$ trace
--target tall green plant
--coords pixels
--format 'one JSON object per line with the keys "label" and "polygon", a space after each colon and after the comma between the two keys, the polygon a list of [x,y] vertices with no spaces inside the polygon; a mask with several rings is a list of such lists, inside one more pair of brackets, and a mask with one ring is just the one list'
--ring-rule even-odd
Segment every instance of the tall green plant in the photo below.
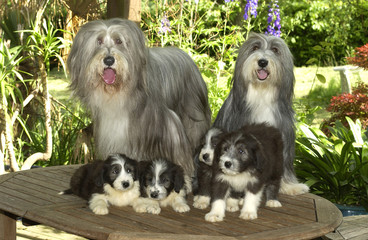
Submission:
{"label": "tall green plant", "polygon": [[[14,141],[13,128],[13,120],[17,119],[24,127],[23,121],[16,115],[14,115],[19,105],[23,105],[23,96],[17,85],[24,83],[21,73],[26,73],[18,69],[19,63],[25,59],[21,55],[22,48],[21,46],[10,48],[8,43],[5,42],[3,38],[0,38],[0,88],[1,92],[0,99],[1,97],[0,106],[0,124],[0,133],[5,139],[5,143],[6,149],[0,149],[0,155],[1,162],[0,173],[4,171],[4,162],[6,154],[8,155],[10,164],[11,170],[15,171],[19,170],[15,154],[13,142]],[[2,136],[0,142],[3,138]]]}
{"label": "tall green plant", "polygon": [[347,118],[350,128],[346,128],[341,122],[336,122],[335,128],[330,128],[332,136],[328,138],[320,129],[309,127],[304,124],[300,124],[298,128],[301,132],[302,136],[297,139],[296,144],[296,164],[295,168],[298,176],[304,180],[310,187],[312,192],[322,196],[336,203],[345,204],[363,205],[368,210],[368,151],[367,132],[362,129],[359,119],[355,123],[349,118]]}

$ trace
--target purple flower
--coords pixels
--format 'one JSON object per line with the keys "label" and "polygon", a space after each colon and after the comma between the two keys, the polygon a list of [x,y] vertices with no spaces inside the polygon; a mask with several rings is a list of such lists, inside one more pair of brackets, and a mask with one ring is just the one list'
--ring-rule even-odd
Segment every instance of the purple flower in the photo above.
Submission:
{"label": "purple flower", "polygon": [[278,0],[275,0],[270,3],[269,8],[268,14],[268,18],[267,20],[269,25],[268,26],[266,32],[266,34],[273,35],[279,37],[280,37],[281,33],[281,20],[279,7],[278,2]]}
{"label": "purple flower", "polygon": [[166,12],[164,12],[164,14],[161,20],[161,27],[159,33],[159,34],[163,34],[167,32],[171,33],[170,22],[167,17],[166,14]]}
{"label": "purple flower", "polygon": [[[225,3],[229,3],[231,1],[229,0],[225,0]],[[230,0],[233,1],[235,0]]]}
{"label": "purple flower", "polygon": [[251,16],[252,14],[256,19],[257,15],[257,10],[258,4],[258,0],[247,0],[247,3],[246,3],[244,16],[243,16],[245,20],[247,20],[249,16],[248,17],[249,12]]}

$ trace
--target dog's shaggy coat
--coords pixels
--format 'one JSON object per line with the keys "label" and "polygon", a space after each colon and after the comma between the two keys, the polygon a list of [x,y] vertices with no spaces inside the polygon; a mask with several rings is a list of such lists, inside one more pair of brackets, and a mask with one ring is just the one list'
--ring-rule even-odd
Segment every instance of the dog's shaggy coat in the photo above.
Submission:
{"label": "dog's shaggy coat", "polygon": [[229,132],[234,131],[247,124],[257,123],[261,123],[265,122],[275,127],[281,131],[284,144],[284,173],[281,186],[281,192],[293,195],[307,192],[310,189],[304,184],[299,184],[295,175],[293,165],[295,150],[294,110],[292,108],[292,102],[295,80],[293,70],[293,58],[289,49],[283,40],[277,37],[261,34],[252,33],[239,51],[232,82],[233,86],[228,96],[218,114],[213,126],[224,129]]}
{"label": "dog's shaggy coat", "polygon": [[212,222],[222,221],[225,215],[226,201],[232,191],[241,192],[245,194],[244,203],[241,211],[240,218],[247,219],[253,219],[257,218],[257,211],[261,201],[264,189],[266,196],[266,206],[273,207],[280,207],[281,203],[278,200],[278,195],[281,179],[283,172],[283,144],[281,134],[277,129],[266,124],[253,124],[226,135],[216,148],[215,153],[215,158],[213,164],[213,173],[211,185],[211,211],[205,217],[206,220]]}
{"label": "dog's shaggy coat", "polygon": [[111,153],[121,152],[136,160],[163,158],[171,159],[182,167],[186,175],[191,177],[194,172],[193,154],[195,149],[199,144],[200,138],[205,134],[210,124],[211,114],[208,102],[206,85],[197,67],[189,55],[176,48],[150,48],[146,47],[144,34],[136,24],[128,20],[118,19],[92,21],[82,26],[75,38],[67,63],[71,78],[71,89],[91,111],[94,128],[94,134],[97,156],[104,158]]}

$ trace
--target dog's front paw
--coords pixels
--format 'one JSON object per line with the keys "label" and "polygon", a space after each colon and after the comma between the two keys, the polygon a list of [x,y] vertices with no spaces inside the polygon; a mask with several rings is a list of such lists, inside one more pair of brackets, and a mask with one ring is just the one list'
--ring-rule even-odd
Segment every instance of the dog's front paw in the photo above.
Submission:
{"label": "dog's front paw", "polygon": [[239,217],[245,220],[253,220],[257,218],[258,216],[257,217],[257,212],[243,211],[242,211]]}
{"label": "dog's front paw", "polygon": [[146,212],[151,214],[155,214],[157,215],[161,212],[161,208],[157,205],[148,205],[146,209]]}
{"label": "dog's front paw", "polygon": [[234,198],[228,198],[226,202],[226,210],[230,212],[235,212],[239,210],[239,200]]}
{"label": "dog's front paw", "polygon": [[210,213],[212,212],[208,213],[205,216],[205,220],[211,222],[219,222],[223,221],[224,215],[217,213]]}
{"label": "dog's front paw", "polygon": [[190,207],[185,203],[176,203],[178,204],[174,204],[173,207],[174,211],[181,213],[187,212],[190,211]]}
{"label": "dog's front paw", "polygon": [[108,214],[109,210],[108,212],[108,208],[107,206],[97,205],[99,206],[95,206],[92,208],[91,209],[93,212],[94,213],[98,215],[104,215]]}
{"label": "dog's front paw", "polygon": [[198,209],[203,209],[207,208],[210,204],[210,197],[206,196],[195,196],[193,200],[193,206]]}
{"label": "dog's front paw", "polygon": [[282,207],[282,204],[277,200],[268,200],[265,205],[268,207],[274,207],[274,208],[278,207]]}
{"label": "dog's front paw", "polygon": [[145,204],[135,204],[137,205],[133,205],[133,209],[138,213],[147,213],[147,205]]}

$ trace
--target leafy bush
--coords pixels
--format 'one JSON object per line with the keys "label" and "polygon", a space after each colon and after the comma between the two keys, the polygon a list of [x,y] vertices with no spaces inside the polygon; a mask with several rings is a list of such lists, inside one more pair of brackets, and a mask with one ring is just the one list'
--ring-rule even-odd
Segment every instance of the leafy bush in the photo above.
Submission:
{"label": "leafy bush", "polygon": [[355,56],[353,57],[347,57],[347,60],[349,64],[355,65],[361,67],[366,70],[368,70],[368,43],[364,45],[364,46],[356,48],[355,51]]}
{"label": "leafy bush", "polygon": [[329,132],[327,126],[333,126],[337,120],[341,121],[345,126],[348,126],[348,122],[347,122],[345,117],[347,116],[353,120],[361,119],[360,120],[364,129],[368,127],[368,84],[360,82],[353,89],[352,93],[343,93],[337,96],[333,96],[329,105],[326,110],[332,113],[331,119],[325,120],[322,126],[323,131],[327,133]]}
{"label": "leafy bush", "polygon": [[309,127],[304,124],[300,124],[298,128],[302,136],[296,139],[296,158],[295,167],[297,175],[310,186],[311,192],[321,196],[335,203],[341,204],[358,205],[362,205],[368,210],[368,139],[367,131],[363,131],[359,120],[354,123],[350,118],[346,118],[351,129],[345,127],[341,122],[337,121],[335,127],[330,129],[332,136],[328,138],[320,129]]}

